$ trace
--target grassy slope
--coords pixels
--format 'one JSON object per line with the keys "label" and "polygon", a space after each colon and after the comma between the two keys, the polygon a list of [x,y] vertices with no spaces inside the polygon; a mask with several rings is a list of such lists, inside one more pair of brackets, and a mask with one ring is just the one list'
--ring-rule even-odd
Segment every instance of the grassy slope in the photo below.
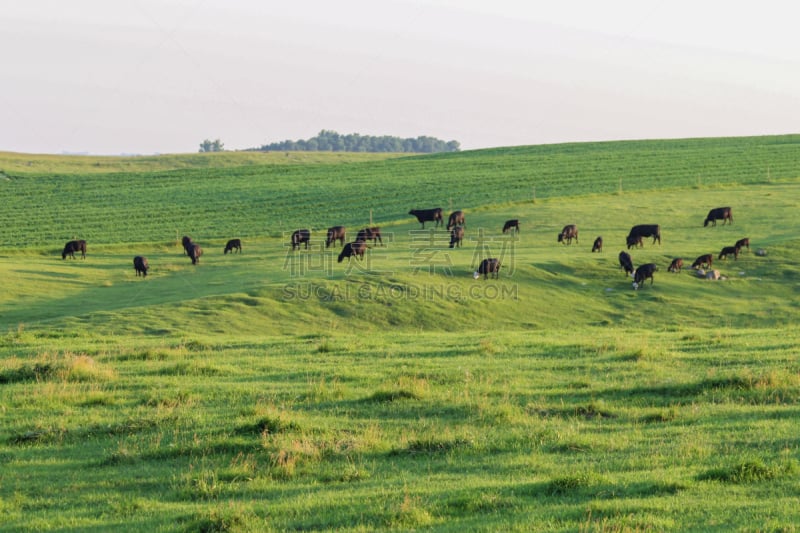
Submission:
{"label": "grassy slope", "polygon": [[[0,518],[13,529],[227,530],[372,529],[609,530],[790,529],[800,517],[786,495],[797,493],[797,335],[783,325],[797,314],[800,255],[795,230],[799,188],[796,136],[774,138],[562,145],[355,163],[233,166],[218,170],[140,171],[52,176],[16,173],[5,182],[16,201],[4,204],[0,276],[7,282],[0,298],[0,393],[5,425],[0,437],[0,461],[12,474],[0,482]],[[359,226],[377,197],[376,217],[392,235],[386,247],[370,251],[369,273],[349,272],[322,248],[288,254],[285,239],[265,222],[323,227],[333,220]],[[452,273],[415,271],[420,251],[433,251],[405,213],[410,205],[447,204],[451,189],[456,207],[467,207],[468,241],[460,251],[433,246]],[[769,252],[763,259],[749,252],[719,267],[730,279],[716,284],[665,271],[670,258],[713,252],[745,235]],[[62,261],[57,250],[77,215],[50,215],[46,199],[61,189],[97,199],[85,220],[92,233],[87,261]],[[635,261],[659,263],[655,284],[634,293],[615,259],[630,224],[660,221],[665,243],[632,251]],[[217,198],[198,205],[203,232],[190,231],[207,249],[200,266],[194,268],[176,245],[173,225],[192,210],[170,215],[174,199]],[[473,257],[484,244],[507,264],[500,281],[472,281]],[[706,210],[717,205],[734,206],[734,226],[701,227]],[[134,206],[154,209],[145,222],[128,222],[131,183],[158,183],[134,196]],[[555,235],[566,222],[580,225],[581,245],[559,246]],[[130,261],[135,252],[147,254],[154,268],[147,280],[135,279]],[[521,238],[511,244],[498,235],[503,219],[522,218]],[[222,256],[223,241],[234,234],[246,237],[243,256]],[[606,252],[590,254],[591,240],[602,233]],[[316,202],[332,191],[349,202]],[[264,198],[275,206],[253,221]],[[26,235],[24,247],[8,235]]]}

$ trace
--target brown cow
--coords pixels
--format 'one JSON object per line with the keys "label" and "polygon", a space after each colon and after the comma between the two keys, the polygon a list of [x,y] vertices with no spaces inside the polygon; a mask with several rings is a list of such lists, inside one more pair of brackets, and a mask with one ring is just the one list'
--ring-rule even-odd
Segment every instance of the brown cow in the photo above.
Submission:
{"label": "brown cow", "polygon": [[327,249],[332,243],[333,245],[338,239],[343,247],[345,243],[346,233],[346,226],[333,226],[335,227],[328,228],[326,237],[325,246]]}
{"label": "brown cow", "polygon": [[706,254],[700,256],[696,258],[696,260],[692,263],[691,268],[696,269],[701,267],[706,268],[711,268],[713,261],[713,254]]}
{"label": "brown cow", "polygon": [[597,252],[602,252],[603,242],[602,236],[598,236],[595,240],[592,247],[592,253]]}
{"label": "brown cow", "polygon": [[674,258],[669,266],[667,271],[677,273],[681,271],[683,264],[683,259],[681,258]]}
{"label": "brown cow", "polygon": [[727,259],[727,256],[732,255],[734,256],[735,260],[738,260],[739,247],[733,246],[725,246],[721,251],[717,259],[723,259],[723,258]]}
{"label": "brown cow", "polygon": [[461,226],[457,226],[452,228],[451,233],[450,231],[451,238],[449,246],[450,248],[454,248],[456,246],[461,247],[464,234],[464,228]]}
{"label": "brown cow", "polygon": [[706,227],[710,221],[714,227],[716,225],[716,221],[722,218],[724,226],[728,222],[733,223],[731,207],[718,207],[710,210],[704,222],[704,227]]}
{"label": "brown cow", "polygon": [[739,240],[735,243],[735,247],[739,248],[740,249],[744,247],[746,247],[749,251],[750,247],[750,243],[749,238],[744,238]]}
{"label": "brown cow", "polygon": [[193,265],[198,263],[201,255],[203,254],[201,247],[195,243],[191,243],[189,246],[188,254],[191,259]]}
{"label": "brown cow", "polygon": [[578,244],[578,229],[576,225],[570,224],[571,225],[566,225],[558,235],[558,242],[566,244],[571,244],[573,237]]}
{"label": "brown cow", "polygon": [[447,226],[447,230],[451,230],[454,226],[461,226],[465,225],[465,217],[463,211],[457,210],[450,214]]}
{"label": "brown cow", "polygon": [[363,259],[366,249],[367,249],[365,241],[355,241],[355,242],[346,243],[338,257],[338,262],[341,263],[345,257],[350,258],[354,256],[358,259]]}

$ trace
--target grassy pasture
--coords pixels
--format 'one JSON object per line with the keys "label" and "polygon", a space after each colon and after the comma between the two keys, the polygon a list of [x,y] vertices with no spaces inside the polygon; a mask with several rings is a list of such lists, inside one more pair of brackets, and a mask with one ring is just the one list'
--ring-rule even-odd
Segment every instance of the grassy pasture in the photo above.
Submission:
{"label": "grassy pasture", "polygon": [[[0,414],[0,530],[63,531],[477,530],[482,531],[796,531],[800,462],[797,418],[800,393],[799,339],[794,327],[800,305],[800,258],[796,216],[800,195],[797,136],[524,147],[435,156],[371,159],[257,160],[258,154],[224,154],[211,169],[178,156],[120,162],[76,158],[0,155],[0,186],[12,201],[0,205]],[[386,246],[372,248],[361,265],[335,262],[339,248],[324,250],[320,228],[340,223],[356,228],[367,224],[370,208],[385,231]],[[632,224],[661,223],[664,243],[631,250],[635,263],[657,262],[656,282],[634,292],[616,257]],[[449,204],[467,211],[467,238],[462,249],[448,249],[445,231],[421,232],[407,209]],[[753,248],[734,259],[714,262],[727,279],[716,282],[665,272],[671,258],[713,253],[747,235]],[[472,280],[475,261],[487,253],[503,258],[499,280]],[[61,260],[59,247],[72,235],[90,240],[87,260]],[[314,228],[311,249],[289,252],[287,231],[304,225]],[[735,224],[702,228],[709,207],[732,205]],[[187,232],[206,249],[200,265],[192,266],[177,240]],[[567,222],[579,225],[581,243],[562,247],[555,236]],[[134,254],[148,255],[152,269],[146,280],[134,277]],[[222,255],[224,242],[235,235],[244,239],[243,255]],[[521,218],[522,231],[516,239],[499,233],[507,218]],[[81,200],[52,210],[52,200],[67,195]],[[33,157],[30,172],[5,161]],[[602,254],[589,252],[597,234],[606,240]]]}

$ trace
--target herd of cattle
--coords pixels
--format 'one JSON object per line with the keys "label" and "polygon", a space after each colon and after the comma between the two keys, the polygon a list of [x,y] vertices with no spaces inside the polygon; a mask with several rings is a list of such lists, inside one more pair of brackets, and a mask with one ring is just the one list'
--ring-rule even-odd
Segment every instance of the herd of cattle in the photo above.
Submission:
{"label": "herd of cattle", "polygon": [[[348,242],[346,226],[335,226],[327,229],[325,249],[338,242],[343,248],[338,257],[339,264],[346,258],[362,259],[367,249],[367,242],[372,241],[373,245],[384,245],[380,227],[367,227],[358,231],[355,240]],[[644,264],[634,269],[633,260],[628,252],[622,250],[619,254],[619,264],[626,274],[634,277],[633,288],[636,289],[648,279],[653,283],[653,275],[658,269],[655,263]],[[652,237],[652,242],[661,244],[661,229],[659,224],[634,225],[626,238],[627,249],[643,247],[643,238]],[[461,247],[466,223],[464,212],[458,209],[450,214],[446,227],[450,234],[450,248]],[[408,214],[415,216],[424,229],[426,222],[433,222],[435,228],[444,225],[442,208],[428,209],[411,209]],[[497,278],[501,267],[500,260],[490,257],[482,260],[473,275],[476,280],[483,274],[485,280],[490,276]],[[704,222],[704,228],[710,223],[715,226],[718,219],[724,223],[733,223],[731,207],[721,207],[710,210]],[[69,256],[73,259],[78,251],[85,260],[87,245],[86,240],[71,240],[65,244],[62,254],[62,260]],[[312,232],[308,229],[298,229],[291,234],[290,242],[292,251],[300,249],[301,245],[308,249]],[[184,250],[194,265],[198,263],[203,253],[202,248],[189,237],[185,236],[181,239]],[[732,246],[723,247],[717,258],[722,259],[732,255],[737,259],[742,248],[750,248],[749,238],[742,238]],[[578,227],[574,223],[563,227],[557,238],[557,242],[568,245],[574,240],[578,244]],[[133,260],[136,275],[146,277],[150,267],[146,257],[137,255]],[[706,268],[711,269],[713,262],[713,254],[705,254],[696,258],[690,267],[694,269]],[[224,249],[224,254],[242,251],[241,239],[230,239]],[[520,231],[518,218],[505,221],[502,229],[503,233]],[[684,263],[683,258],[674,258],[668,268],[668,272],[680,272]],[[599,235],[593,243],[591,252],[602,252],[603,240]]]}

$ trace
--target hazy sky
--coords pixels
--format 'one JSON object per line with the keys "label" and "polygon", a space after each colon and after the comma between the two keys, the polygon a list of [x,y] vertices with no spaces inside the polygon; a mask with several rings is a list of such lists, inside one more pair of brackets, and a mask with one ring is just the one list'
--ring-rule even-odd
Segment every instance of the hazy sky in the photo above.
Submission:
{"label": "hazy sky", "polygon": [[463,149],[573,141],[774,134],[800,132],[800,54],[795,1],[764,1],[520,0],[196,0],[0,0],[0,55],[0,150],[40,153],[85,152],[96,154],[196,152],[202,139],[221,139],[227,149],[239,149],[287,139],[310,138],[323,129],[368,135],[427,136],[460,141]]}

